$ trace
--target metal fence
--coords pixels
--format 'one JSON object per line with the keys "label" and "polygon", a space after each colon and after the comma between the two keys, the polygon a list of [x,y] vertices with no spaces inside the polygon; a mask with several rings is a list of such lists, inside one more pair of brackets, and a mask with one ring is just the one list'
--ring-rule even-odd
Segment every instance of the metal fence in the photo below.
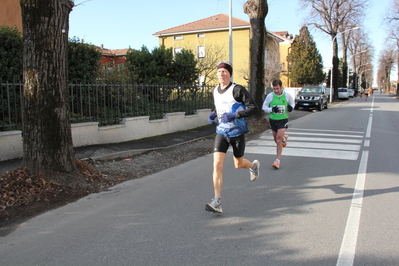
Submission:
{"label": "metal fence", "polygon": [[[213,108],[213,100],[211,92],[214,86],[163,85],[149,85],[115,84],[91,83],[93,84],[69,84],[71,123],[92,122],[99,122],[100,126],[119,124],[124,117],[148,116],[152,119],[161,119],[166,113],[179,112],[184,112],[188,115],[194,114],[198,109]],[[0,83],[0,131],[15,130],[22,130],[22,96],[23,86],[22,82],[15,82],[13,83]]]}

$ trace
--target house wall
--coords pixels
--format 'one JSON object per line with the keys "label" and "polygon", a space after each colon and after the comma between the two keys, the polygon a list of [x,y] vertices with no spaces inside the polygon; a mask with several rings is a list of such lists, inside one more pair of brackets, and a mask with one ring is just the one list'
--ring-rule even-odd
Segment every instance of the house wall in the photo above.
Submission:
{"label": "house wall", "polygon": [[[99,144],[118,143],[161,135],[167,134],[175,132],[188,130],[206,125],[208,124],[207,119],[211,109],[203,109],[198,111],[195,115],[186,116],[184,112],[169,113],[165,115],[163,119],[153,120],[149,120],[149,116],[125,118],[120,125],[115,125],[102,127],[98,127],[98,122],[72,124],[71,128],[72,130],[73,146],[76,147]],[[0,161],[23,157],[23,143],[21,131],[6,131],[0,133]]]}
{"label": "house wall", "polygon": [[291,43],[283,43],[279,45],[280,55],[280,61],[282,65],[282,71],[280,74],[280,78],[282,82],[284,87],[289,87],[291,86],[291,82],[289,78],[288,65],[287,57],[289,53],[289,50],[291,46]]}
{"label": "house wall", "polygon": [[[229,60],[229,32],[226,30],[220,31],[204,32],[205,36],[204,38],[197,37],[197,33],[184,34],[182,40],[174,40],[174,36],[163,36],[159,38],[159,45],[163,45],[167,48],[182,48],[192,50],[195,55],[198,56],[197,49],[198,46],[213,47],[220,47],[224,52],[221,54],[222,60]],[[235,29],[232,34],[233,38],[233,81],[244,86],[247,86],[247,81],[243,78],[246,73],[248,76],[249,60],[249,28],[247,29]]]}
{"label": "house wall", "polygon": [[20,32],[22,32],[22,17],[21,13],[20,0],[1,0],[0,17],[0,25],[6,25],[10,27],[17,27]]}
{"label": "house wall", "polygon": [[100,68],[101,70],[105,64],[107,68],[116,68],[119,66],[117,65],[123,64],[125,68],[126,60],[126,56],[114,56],[102,55],[102,57],[100,60],[101,63]]}
{"label": "house wall", "polygon": [[[173,36],[163,36],[159,38],[159,45],[163,45],[167,48],[183,48],[192,50],[198,57],[197,48],[198,46],[213,47],[217,46],[222,48],[224,52],[223,52],[222,57],[228,60],[229,56],[229,35],[228,30],[221,30],[223,31],[204,32],[206,37],[202,38],[197,37],[198,32],[186,34],[175,34],[184,36],[182,40],[175,40]],[[250,42],[250,28],[238,29],[233,30],[233,81],[248,88],[248,82],[245,78],[249,78]],[[289,87],[291,84],[289,77],[287,58],[291,44],[291,42],[279,42],[280,61],[282,65],[282,71],[280,74],[280,78],[283,82],[283,86]],[[270,38],[267,35],[266,38]]]}

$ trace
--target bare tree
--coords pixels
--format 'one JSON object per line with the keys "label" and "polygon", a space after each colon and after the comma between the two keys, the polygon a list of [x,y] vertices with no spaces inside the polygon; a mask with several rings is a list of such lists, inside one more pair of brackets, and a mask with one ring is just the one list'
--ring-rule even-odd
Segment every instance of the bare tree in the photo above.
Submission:
{"label": "bare tree", "polygon": [[23,72],[24,86],[23,93],[24,97],[23,104],[23,161],[22,166],[26,168],[31,175],[41,175],[45,179],[68,185],[75,188],[84,186],[83,178],[78,170],[73,149],[69,107],[69,97],[67,83],[67,51],[69,24],[69,14],[74,6],[74,2],[70,0],[20,0],[23,23]]}
{"label": "bare tree", "polygon": [[206,49],[205,53],[206,55],[203,59],[199,59],[197,65],[202,81],[203,84],[212,85],[217,84],[218,82],[216,75],[216,67],[219,62],[225,58],[226,58],[226,49],[223,45],[211,44],[207,44],[205,48]]}
{"label": "bare tree", "polygon": [[343,76],[342,85],[347,88],[348,79],[347,81],[348,73],[348,53],[349,47],[354,40],[353,36],[357,34],[362,29],[359,29],[355,31],[348,30],[348,29],[352,29],[356,27],[356,25],[361,25],[362,20],[363,16],[353,17],[352,15],[352,17],[348,19],[349,20],[343,22],[340,32],[341,32],[342,55],[342,78]]}
{"label": "bare tree", "polygon": [[[338,66],[339,61],[338,58],[338,44],[337,39],[338,33],[349,30],[350,29],[344,28],[353,24],[347,23],[354,20],[352,19],[363,15],[365,9],[368,5],[368,0],[300,0],[303,9],[310,8],[310,12],[307,25],[316,28],[329,35],[333,43],[333,60],[332,58],[333,87],[337,88]],[[334,89],[334,98],[338,97],[338,91]]]}
{"label": "bare tree", "polygon": [[[266,31],[265,24],[265,19],[268,12],[268,7],[267,0],[248,0],[244,5],[244,12],[249,16],[250,20],[251,29],[250,30],[250,75],[249,88],[250,92],[258,106],[261,106],[262,104],[264,92],[264,64],[265,42]],[[261,113],[259,111],[259,116]]]}
{"label": "bare tree", "polygon": [[366,39],[367,34],[361,29],[360,30],[354,31],[351,37],[351,42],[348,43],[348,49],[352,59],[351,64],[354,72],[353,77],[353,89],[358,89],[358,84],[360,80],[358,76],[362,73],[365,73],[365,70],[370,68],[371,63],[372,64],[374,52],[374,48],[371,44],[369,39]]}
{"label": "bare tree", "polygon": [[381,53],[379,60],[379,66],[377,74],[377,83],[383,88],[385,92],[389,92],[390,86],[390,79],[391,71],[393,70],[394,64],[396,61],[397,56],[397,52],[394,48],[393,45],[391,45],[384,49]]}
{"label": "bare tree", "polygon": [[273,36],[269,35],[270,37],[271,38],[266,38],[266,54],[265,56],[266,60],[264,68],[264,80],[265,84],[271,86],[273,80],[275,79],[279,79],[282,68],[280,57],[279,40]]}
{"label": "bare tree", "polygon": [[[279,41],[274,35],[266,33],[265,55],[264,72],[264,82],[265,86],[271,86],[272,81],[275,79],[279,79],[282,68],[280,57]],[[245,80],[249,81],[250,74],[248,69],[241,69],[237,71]],[[246,65],[250,65],[248,61]]]}
{"label": "bare tree", "polygon": [[[396,45],[396,49],[399,50],[399,0],[391,0],[391,3],[389,8],[387,11],[385,19],[387,25],[389,30],[389,34],[388,39],[392,40]],[[396,93],[399,97],[399,72],[398,70],[398,75],[396,85]],[[399,70],[399,54],[398,52],[397,65],[397,69]]]}

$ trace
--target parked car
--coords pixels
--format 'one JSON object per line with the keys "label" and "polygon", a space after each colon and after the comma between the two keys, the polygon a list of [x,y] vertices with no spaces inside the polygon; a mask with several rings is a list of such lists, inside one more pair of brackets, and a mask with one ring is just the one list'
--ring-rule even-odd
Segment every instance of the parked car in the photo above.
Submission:
{"label": "parked car", "polygon": [[349,97],[353,98],[354,96],[354,90],[352,89],[348,89],[349,95]]}
{"label": "parked car", "polygon": [[326,92],[326,88],[323,86],[304,86],[298,93],[295,99],[295,108],[293,109],[298,110],[300,106],[301,107],[306,108],[317,108],[317,110],[322,111],[324,107],[326,110],[328,107],[328,96]]}
{"label": "parked car", "polygon": [[338,98],[341,99],[349,99],[349,93],[348,88],[338,88]]}

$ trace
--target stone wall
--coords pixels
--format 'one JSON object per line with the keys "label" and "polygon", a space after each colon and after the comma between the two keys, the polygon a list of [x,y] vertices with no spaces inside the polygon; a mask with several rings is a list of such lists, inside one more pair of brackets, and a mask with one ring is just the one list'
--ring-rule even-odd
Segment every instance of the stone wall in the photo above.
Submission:
{"label": "stone wall", "polygon": [[[163,119],[153,120],[149,120],[149,116],[126,118],[122,120],[121,124],[109,126],[99,127],[97,122],[82,123],[72,124],[72,134],[74,147],[85,146],[99,144],[118,143],[177,132],[193,129],[207,124],[207,118],[211,110],[209,109],[197,110],[197,114],[186,116],[184,112],[169,113],[165,115]],[[21,131],[5,131],[0,133],[0,161],[23,157],[23,143]]]}

